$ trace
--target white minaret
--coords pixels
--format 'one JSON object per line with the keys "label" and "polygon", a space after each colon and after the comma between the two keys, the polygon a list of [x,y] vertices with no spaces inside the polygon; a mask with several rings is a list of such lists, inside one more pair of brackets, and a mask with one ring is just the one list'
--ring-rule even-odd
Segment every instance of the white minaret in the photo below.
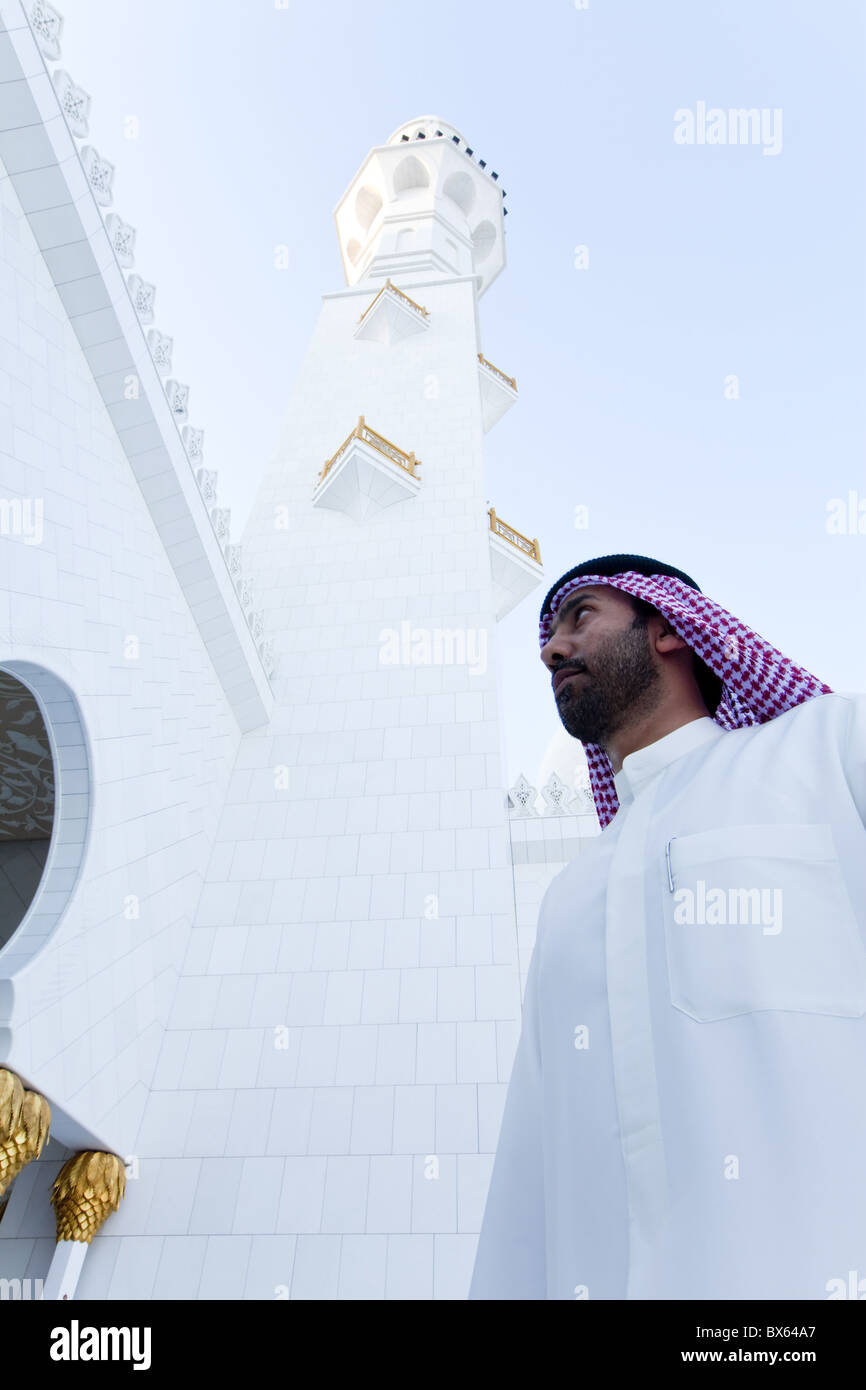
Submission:
{"label": "white minaret", "polygon": [[[242,740],[170,1025],[192,1036],[176,1074],[193,1116],[182,1153],[202,1160],[211,1197],[189,1231],[254,1241],[244,1296],[306,1298],[465,1298],[521,1015],[521,989],[496,690],[495,621],[542,579],[537,544],[487,514],[483,434],[516,397],[513,381],[479,358],[478,298],[505,265],[503,191],[456,130],[426,117],[403,127],[368,155],[335,211],[348,288],[324,294],[321,313],[242,542],[243,560],[278,656],[273,719]],[[247,1259],[246,1246],[226,1246],[225,1261]]]}

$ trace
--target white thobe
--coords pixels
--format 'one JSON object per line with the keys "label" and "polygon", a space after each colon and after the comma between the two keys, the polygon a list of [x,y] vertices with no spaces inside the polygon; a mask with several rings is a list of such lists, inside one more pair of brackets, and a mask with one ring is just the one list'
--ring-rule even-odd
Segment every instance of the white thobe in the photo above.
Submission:
{"label": "white thobe", "polygon": [[615,781],[621,807],[610,824],[551,882],[543,899],[525,989],[522,1028],[506,1098],[469,1295],[470,1299],[819,1299],[866,1295],[866,697],[826,694],[757,727],[725,732],[710,717],[698,719],[626,757]]}

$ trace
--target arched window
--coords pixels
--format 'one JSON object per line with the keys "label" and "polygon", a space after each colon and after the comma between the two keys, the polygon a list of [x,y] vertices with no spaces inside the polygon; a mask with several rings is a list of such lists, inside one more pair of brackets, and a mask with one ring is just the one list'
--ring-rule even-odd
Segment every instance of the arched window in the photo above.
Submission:
{"label": "arched window", "polygon": [[4,973],[34,954],[54,930],[70,898],[83,858],[89,815],[90,793],[89,760],[77,704],[65,683],[43,667],[27,661],[7,661],[0,666],[0,956]]}

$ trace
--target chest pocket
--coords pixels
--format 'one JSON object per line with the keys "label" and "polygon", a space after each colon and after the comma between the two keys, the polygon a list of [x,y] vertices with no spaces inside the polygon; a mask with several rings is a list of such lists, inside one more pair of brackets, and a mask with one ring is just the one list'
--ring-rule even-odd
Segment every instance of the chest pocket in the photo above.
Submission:
{"label": "chest pocket", "polygon": [[866,1013],[866,953],[836,854],[829,825],[768,824],[732,827],[675,837],[666,846],[664,919],[670,994],[673,1005],[698,1021],[712,1021],[761,1010],[782,1010],[856,1018]]}

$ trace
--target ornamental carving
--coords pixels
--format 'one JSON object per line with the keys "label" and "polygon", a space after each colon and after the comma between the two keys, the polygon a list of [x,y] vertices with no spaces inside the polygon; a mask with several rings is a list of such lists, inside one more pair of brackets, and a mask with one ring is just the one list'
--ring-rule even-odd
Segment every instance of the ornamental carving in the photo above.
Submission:
{"label": "ornamental carving", "polygon": [[242,546],[239,544],[230,544],[225,547],[225,555],[229,573],[233,580],[237,582],[240,579],[242,570]]}
{"label": "ornamental carving", "polygon": [[185,426],[182,431],[182,440],[190,463],[193,467],[203,459],[203,439],[204,433],[202,429]]}
{"label": "ornamental carving", "polygon": [[130,225],[125,223],[117,214],[109,213],[105,219],[105,224],[113,250],[120,266],[124,268],[130,268],[134,262],[134,255],[135,229]]}
{"label": "ornamental carving", "polygon": [[548,781],[541,791],[542,797],[550,811],[556,814],[563,814],[573,795],[571,788],[553,771]]}
{"label": "ornamental carving", "polygon": [[93,146],[84,146],[81,151],[81,157],[83,166],[96,201],[103,206],[109,205],[112,200],[112,185],[114,173],[114,166],[108,161],[102,158]]}
{"label": "ornamental carving", "polygon": [[230,509],[224,508],[214,508],[211,512],[211,519],[217,539],[224,544],[229,540],[230,532]]}
{"label": "ornamental carving", "polygon": [[186,420],[188,416],[188,410],[189,386],[170,379],[166,384],[165,390],[167,399],[175,419]]}
{"label": "ornamental carving", "polygon": [[217,502],[217,482],[218,474],[217,470],[208,470],[201,468],[196,471],[196,477],[203,499],[209,507]]}
{"label": "ornamental carving", "polygon": [[273,677],[276,667],[276,662],[274,645],[273,640],[269,639],[260,643],[258,648],[264,669],[269,679]]}
{"label": "ornamental carving", "polygon": [[147,335],[147,342],[153,361],[159,372],[163,375],[171,371],[171,356],[173,345],[173,339],[161,333],[155,329],[149,329]]}
{"label": "ornamental carving", "polygon": [[152,323],[154,316],[154,306],[156,287],[152,284],[143,281],[140,276],[133,274],[128,277],[127,282],[133,304],[139,319],[143,323]]}
{"label": "ornamental carving", "polygon": [[68,73],[61,69],[56,69],[52,79],[60,105],[72,133],[79,138],[88,136],[88,121],[90,105],[90,97],[83,89],[75,84]]}
{"label": "ornamental carving", "polygon": [[62,31],[63,19],[59,12],[43,0],[31,0],[27,11],[28,19],[42,53],[50,60],[57,60],[60,56],[60,36]]}
{"label": "ornamental carving", "polygon": [[508,804],[511,810],[518,816],[532,817],[537,815],[534,803],[537,793],[536,789],[530,784],[522,773],[508,794]]}

